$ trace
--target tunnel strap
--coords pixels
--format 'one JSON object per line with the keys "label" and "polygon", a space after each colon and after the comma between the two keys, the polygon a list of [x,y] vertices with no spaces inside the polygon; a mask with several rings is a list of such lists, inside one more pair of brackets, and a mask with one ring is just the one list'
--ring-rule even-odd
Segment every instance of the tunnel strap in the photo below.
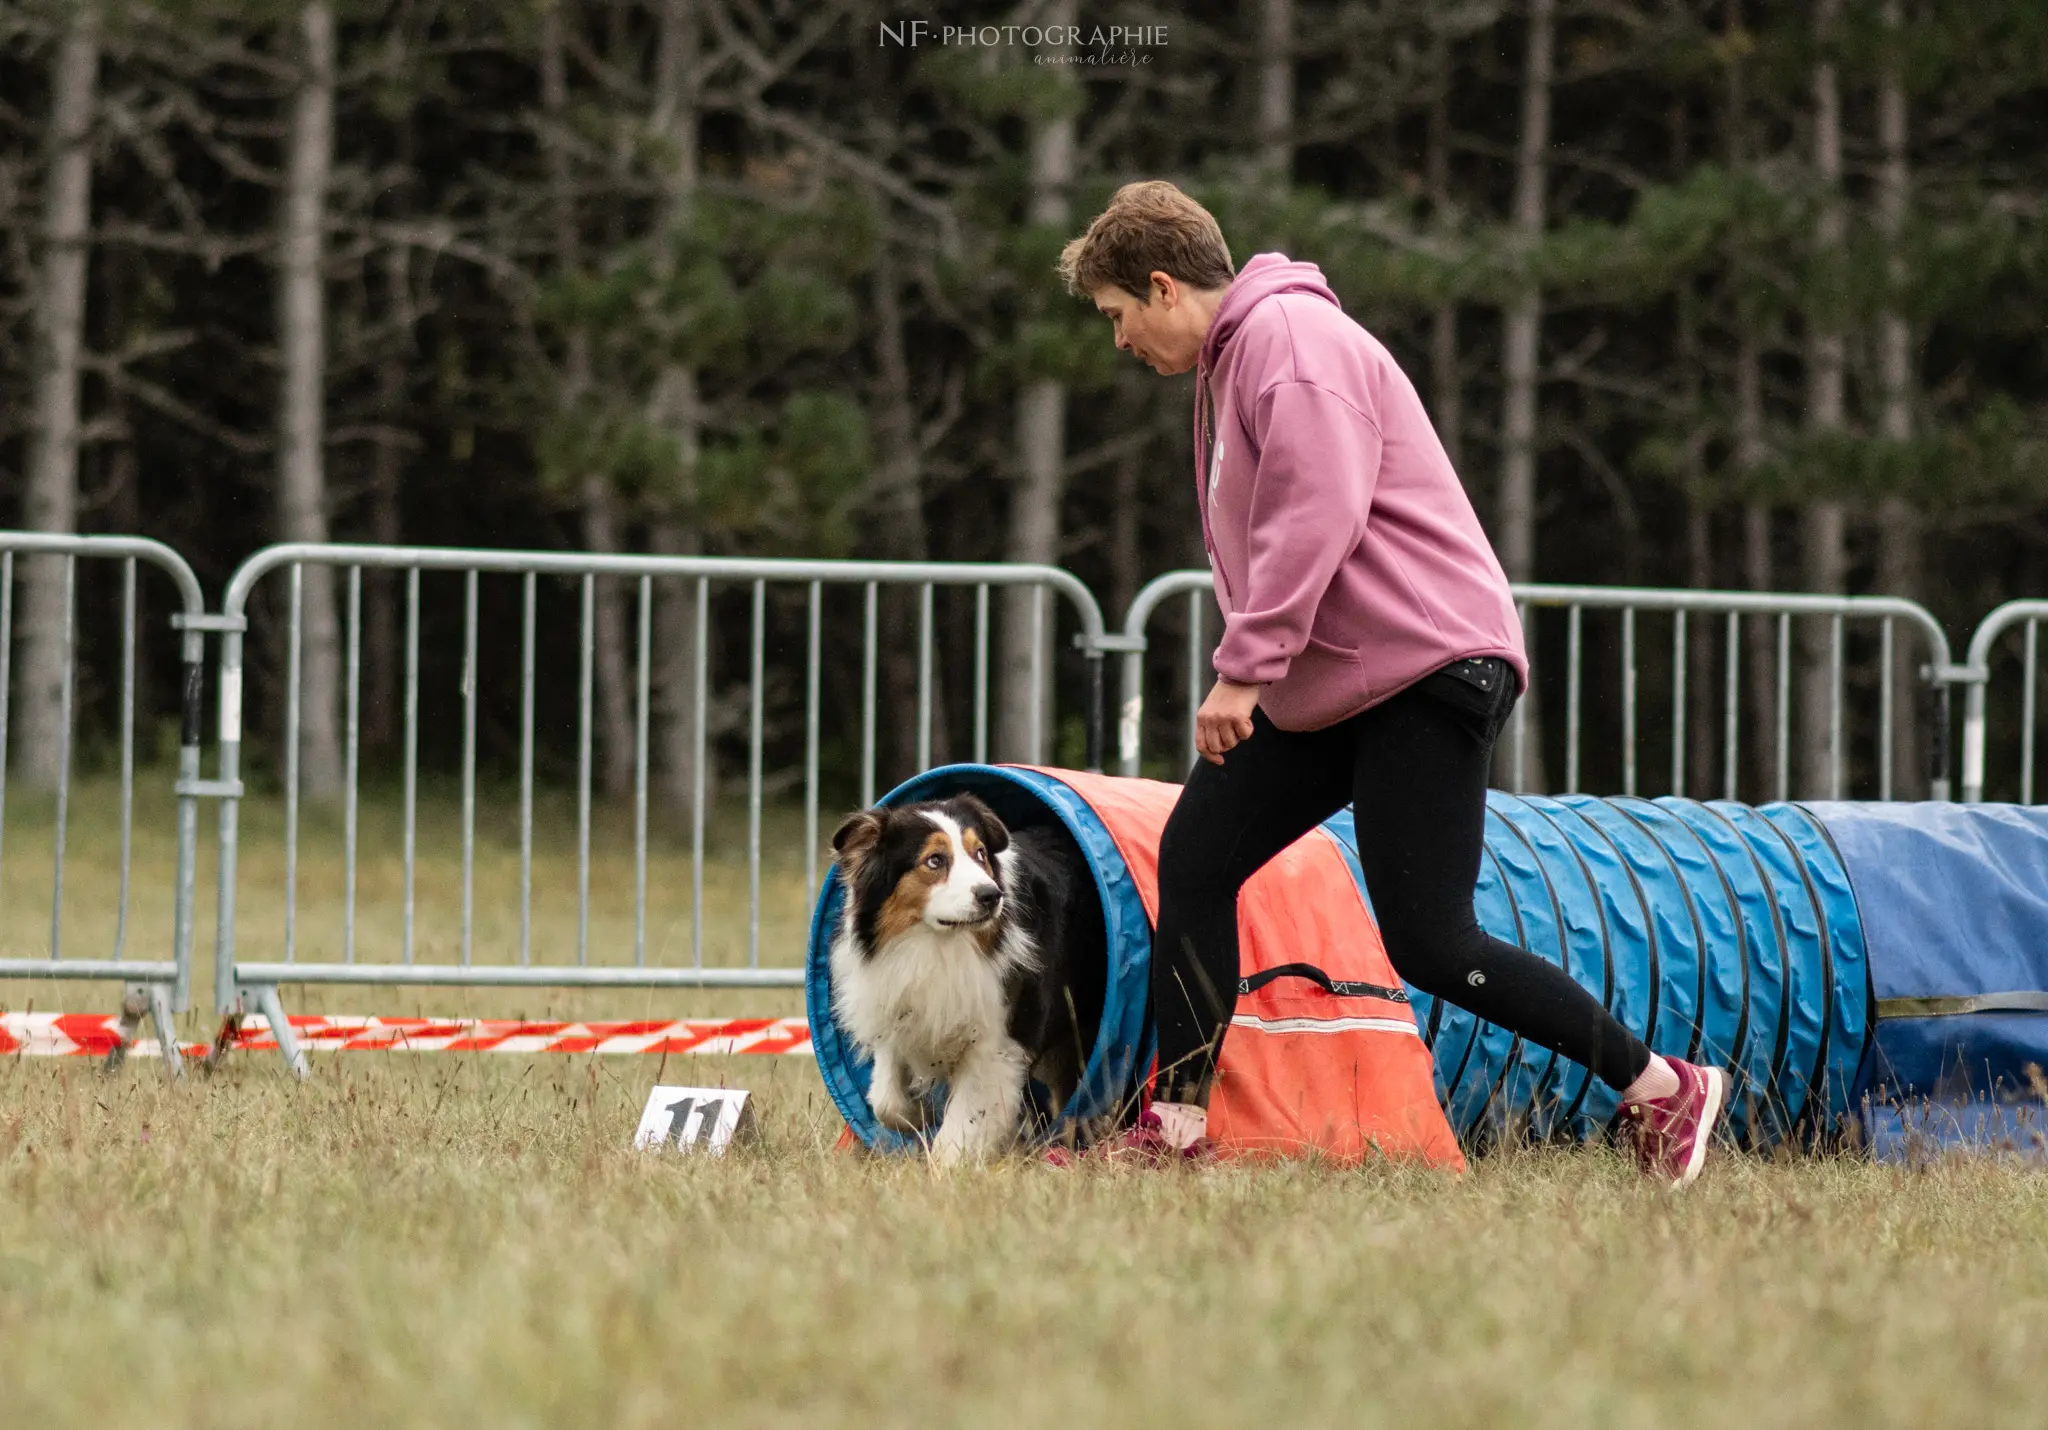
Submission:
{"label": "tunnel strap", "polygon": [[1344,997],[1369,997],[1404,1004],[1409,1002],[1406,990],[1356,981],[1334,980],[1322,969],[1306,963],[1291,963],[1267,968],[1238,981],[1238,996],[1245,996],[1284,976],[1301,977],[1317,984],[1329,993]]}
{"label": "tunnel strap", "polygon": [[2030,991],[2023,990],[1958,996],[1900,997],[1878,999],[1875,1005],[1878,1018],[1901,1018],[1958,1015],[1986,1012],[2014,1011],[2023,1012],[2048,1012],[2048,991]]}
{"label": "tunnel strap", "polygon": [[1294,1017],[1267,1019],[1248,1014],[1236,1014],[1231,1019],[1231,1025],[1275,1034],[1294,1033],[1334,1034],[1357,1031],[1384,1032],[1419,1038],[1421,1034],[1413,1022],[1389,1018],[1355,1017],[1324,1018]]}

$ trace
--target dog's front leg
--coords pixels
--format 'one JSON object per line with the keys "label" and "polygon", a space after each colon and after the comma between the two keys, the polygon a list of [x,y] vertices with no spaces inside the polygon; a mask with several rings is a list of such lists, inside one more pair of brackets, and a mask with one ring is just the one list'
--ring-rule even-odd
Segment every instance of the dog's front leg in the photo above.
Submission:
{"label": "dog's front leg", "polygon": [[877,1047],[874,1053],[874,1065],[868,1093],[870,1106],[878,1122],[895,1131],[916,1135],[922,1128],[922,1110],[909,1090],[905,1065],[891,1048]]}
{"label": "dog's front leg", "polygon": [[964,1160],[977,1160],[1006,1150],[1015,1140],[1030,1060],[1027,1051],[1008,1037],[997,1037],[973,1048],[953,1071],[944,1115],[931,1150],[937,1165],[950,1167]]}

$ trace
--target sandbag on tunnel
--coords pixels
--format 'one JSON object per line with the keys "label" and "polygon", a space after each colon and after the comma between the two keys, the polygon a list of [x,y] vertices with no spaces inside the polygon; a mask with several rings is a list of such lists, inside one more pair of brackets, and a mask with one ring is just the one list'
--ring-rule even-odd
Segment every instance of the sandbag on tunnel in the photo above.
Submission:
{"label": "sandbag on tunnel", "polygon": [[[1862,934],[1848,877],[1822,825],[1796,805],[1746,806],[1678,800],[1519,797],[1493,792],[1476,900],[1482,926],[1564,967],[1656,1050],[1733,1069],[1731,1132],[1749,1146],[1835,1132],[1846,1111],[1870,1031],[1870,994]],[[1019,766],[953,765],[915,777],[880,800],[892,806],[971,790],[1013,825],[1058,819],[1075,838],[1095,875],[1110,957],[1098,1038],[1067,1117],[1094,1118],[1124,1103],[1152,1056],[1148,993],[1151,924],[1115,841],[1088,802],[1054,774]],[[1510,1128],[1542,1137],[1600,1136],[1617,1111],[1616,1095],[1579,1067],[1410,988],[1415,1018],[1434,1055],[1437,1094],[1453,1128],[1465,1141],[1483,1144]],[[828,1089],[857,1138],[878,1150],[906,1150],[912,1141],[875,1124],[864,1097],[869,1067],[842,1035],[830,1012],[829,944],[845,898],[835,870],[821,886],[811,931],[806,995],[819,1065]],[[1357,892],[1364,895],[1350,810],[1323,826],[1346,856]]]}

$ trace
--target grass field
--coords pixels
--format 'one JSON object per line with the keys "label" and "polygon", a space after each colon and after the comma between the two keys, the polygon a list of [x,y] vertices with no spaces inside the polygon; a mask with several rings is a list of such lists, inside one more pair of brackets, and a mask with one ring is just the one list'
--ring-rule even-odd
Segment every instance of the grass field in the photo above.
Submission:
{"label": "grass field", "polygon": [[[0,1061],[0,1424],[222,1426],[1128,1425],[1557,1426],[2037,1426],[2048,1418],[2037,1369],[2048,1342],[2048,1179],[1979,1161],[1916,1168],[1722,1157],[1684,1197],[1661,1195],[1604,1149],[1497,1154],[1460,1179],[1383,1168],[1064,1172],[1023,1162],[951,1175],[829,1150],[838,1125],[807,1060],[671,1059],[665,1078],[752,1087],[763,1115],[760,1141],[719,1162],[629,1148],[654,1060],[350,1053],[320,1056],[306,1085],[256,1056],[174,1086],[143,1062],[107,1078],[78,1063]],[[675,1016],[706,1008],[703,994],[612,995]],[[392,1012],[359,991],[322,995],[337,1011]],[[5,928],[20,947],[22,902],[9,868]],[[25,818],[7,829],[10,861],[30,847]],[[80,833],[86,864],[104,868],[96,836]]]}

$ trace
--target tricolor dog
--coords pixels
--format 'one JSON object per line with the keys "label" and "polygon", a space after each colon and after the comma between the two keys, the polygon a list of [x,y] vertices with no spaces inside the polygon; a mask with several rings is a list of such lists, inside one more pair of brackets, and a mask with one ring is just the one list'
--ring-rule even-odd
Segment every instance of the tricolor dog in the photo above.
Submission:
{"label": "tricolor dog", "polygon": [[874,1062],[868,1100],[878,1121],[901,1132],[924,1133],[924,1095],[941,1082],[948,1088],[944,1112],[929,1149],[941,1165],[998,1153],[1015,1145],[1031,1077],[1046,1085],[1055,1113],[1065,1105],[1083,1074],[1099,1021],[1106,969],[1106,941],[1091,874],[1070,835],[1055,822],[1012,830],[978,797],[962,795],[895,808],[877,807],[852,814],[831,840],[848,898],[830,953],[834,1011],[842,1028]]}

